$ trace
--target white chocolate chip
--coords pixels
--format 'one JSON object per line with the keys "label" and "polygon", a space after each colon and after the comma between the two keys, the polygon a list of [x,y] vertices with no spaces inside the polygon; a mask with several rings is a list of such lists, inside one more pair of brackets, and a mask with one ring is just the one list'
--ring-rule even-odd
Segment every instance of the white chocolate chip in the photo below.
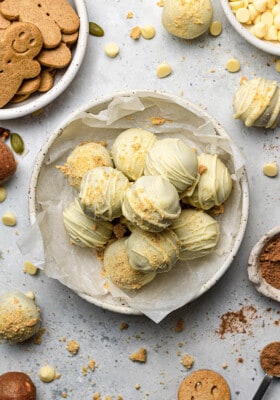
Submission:
{"label": "white chocolate chip", "polygon": [[275,66],[275,70],[278,72],[280,72],[280,59],[278,59],[277,61],[276,59]]}
{"label": "white chocolate chip", "polygon": [[38,268],[28,260],[27,259],[24,263],[24,270],[23,270],[24,272],[29,274],[32,275],[36,275],[38,271]]}
{"label": "white chocolate chip", "polygon": [[44,366],[39,370],[39,377],[41,380],[42,381],[47,383],[51,382],[55,379],[56,373],[54,368],[48,365]]}
{"label": "white chocolate chip", "polygon": [[112,58],[115,58],[119,53],[119,47],[116,43],[112,42],[106,44],[104,50],[106,55]]}
{"label": "white chocolate chip", "polygon": [[146,25],[141,27],[141,34],[143,38],[148,40],[152,39],[155,35],[155,28],[151,25]]}
{"label": "white chocolate chip", "polygon": [[170,75],[172,71],[172,70],[171,66],[167,63],[163,62],[165,63],[160,64],[157,69],[157,76],[160,78],[164,78]]}
{"label": "white chocolate chip", "polygon": [[2,217],[2,221],[4,225],[9,226],[15,226],[17,222],[17,220],[15,214],[11,211],[7,211]]}
{"label": "white chocolate chip", "polygon": [[7,197],[7,192],[5,188],[4,187],[0,187],[0,203],[5,201]]}
{"label": "white chocolate chip", "polygon": [[234,73],[239,71],[240,69],[240,63],[237,59],[233,58],[232,58],[228,60],[226,64],[226,69],[230,72]]}
{"label": "white chocolate chip", "polygon": [[35,300],[35,296],[34,292],[30,291],[29,291],[25,293],[26,296],[32,300]]}
{"label": "white chocolate chip", "polygon": [[263,172],[266,176],[270,177],[274,177],[277,176],[278,172],[278,167],[276,163],[274,162],[270,163],[266,163],[263,167]]}
{"label": "white chocolate chip", "polygon": [[217,20],[212,22],[209,29],[209,33],[213,36],[219,36],[222,32],[222,23],[219,21]]}

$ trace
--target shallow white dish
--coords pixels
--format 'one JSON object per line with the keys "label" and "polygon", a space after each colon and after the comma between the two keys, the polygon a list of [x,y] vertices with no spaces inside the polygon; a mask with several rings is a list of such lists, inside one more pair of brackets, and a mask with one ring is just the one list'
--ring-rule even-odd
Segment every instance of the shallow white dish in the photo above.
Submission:
{"label": "shallow white dish", "polygon": [[271,298],[276,301],[280,302],[280,290],[272,286],[261,276],[260,272],[260,268],[259,258],[261,254],[264,247],[275,237],[280,236],[280,224],[270,230],[264,235],[260,239],[255,245],[251,251],[248,262],[248,273],[249,279],[255,286],[256,290],[266,296]]}
{"label": "shallow white dish", "polygon": [[[199,286],[193,292],[183,285],[180,290],[187,294],[187,298],[176,298],[175,307],[173,303],[157,314],[157,310],[151,310],[151,303],[145,305],[145,297],[138,309],[137,299],[131,306],[123,296],[112,296],[110,292],[103,295],[93,295],[85,290],[76,290],[74,282],[64,277],[58,279],[75,291],[84,299],[105,309],[126,314],[145,314],[157,321],[161,320],[166,314],[202,295],[216,283],[229,267],[235,256],[243,239],[248,217],[249,197],[248,184],[242,156],[228,135],[217,121],[204,111],[190,102],[180,97],[152,91],[132,91],[117,94],[87,103],[74,112],[52,133],[39,153],[34,166],[30,185],[29,210],[31,223],[36,222],[42,210],[42,206],[49,207],[49,201],[54,203],[58,201],[57,197],[53,194],[42,195],[44,187],[57,186],[60,199],[68,198],[65,204],[74,193],[70,192],[65,178],[60,174],[58,178],[60,182],[53,186],[55,165],[61,162],[78,143],[83,140],[106,140],[109,146],[119,132],[135,125],[152,130],[158,135],[180,135],[176,130],[176,124],[183,123],[193,141],[194,136],[187,123],[188,120],[198,136],[195,140],[205,141],[205,146],[215,146],[216,141],[221,142],[226,146],[233,146],[235,161],[238,166],[238,184],[236,183],[239,201],[238,205],[229,205],[227,211],[221,218],[226,226],[230,226],[233,214],[236,222],[235,228],[224,228],[235,230],[225,235],[218,250],[219,255],[215,258],[195,262],[195,274],[191,273],[189,286],[198,275],[200,279]],[[180,281],[180,274],[187,274],[189,267],[183,272],[179,268],[169,276],[168,280],[175,290],[176,286]],[[108,120],[108,115],[114,116],[115,101],[122,103],[120,118]],[[168,123],[160,125],[151,125],[151,118],[155,116],[165,118]],[[98,116],[97,126],[91,127],[91,120],[87,117],[88,113]],[[166,274],[161,274],[157,278],[161,285]],[[179,121],[170,121],[173,114],[179,116]],[[70,137],[75,129],[80,133],[75,138]],[[238,207],[237,215],[232,213],[231,207]],[[86,119],[86,126],[81,125],[81,118]],[[50,235],[49,240],[58,240]],[[65,153],[61,156],[60,151]],[[210,136],[210,129],[213,136]]]}
{"label": "shallow white dish", "polygon": [[259,49],[267,53],[279,56],[280,54],[280,42],[276,41],[270,41],[259,39],[250,32],[250,26],[242,25],[237,19],[233,13],[231,9],[229,4],[229,0],[220,0],[221,5],[227,18],[232,26],[246,41],[254,46]]}
{"label": "shallow white dish", "polygon": [[53,87],[48,91],[44,93],[34,93],[25,101],[15,104],[10,103],[4,107],[0,109],[0,120],[7,120],[22,117],[30,114],[46,106],[56,99],[60,95],[63,93],[73,80],[78,72],[83,61],[87,45],[89,26],[86,4],[84,0],[69,0],[69,2],[76,11],[79,17],[80,21],[79,35],[77,43],[73,46],[71,63],[64,69],[56,73]]}

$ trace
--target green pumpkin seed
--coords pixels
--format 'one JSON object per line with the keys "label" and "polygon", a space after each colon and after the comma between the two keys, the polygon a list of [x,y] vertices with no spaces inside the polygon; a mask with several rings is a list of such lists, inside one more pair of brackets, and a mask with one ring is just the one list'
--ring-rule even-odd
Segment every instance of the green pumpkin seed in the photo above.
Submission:
{"label": "green pumpkin seed", "polygon": [[94,22],[89,22],[89,33],[94,36],[100,37],[104,36],[104,32],[103,28],[99,26],[99,25]]}
{"label": "green pumpkin seed", "polygon": [[21,154],[24,152],[24,148],[25,148],[23,140],[20,135],[16,133],[12,133],[10,138],[11,146],[15,153],[20,154]]}

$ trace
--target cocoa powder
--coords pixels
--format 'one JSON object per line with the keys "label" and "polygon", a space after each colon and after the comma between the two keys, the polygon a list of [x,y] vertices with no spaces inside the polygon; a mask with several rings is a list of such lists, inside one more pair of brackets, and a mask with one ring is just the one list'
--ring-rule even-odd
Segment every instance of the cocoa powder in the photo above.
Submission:
{"label": "cocoa powder", "polygon": [[261,353],[260,358],[260,362],[263,369],[267,374],[274,376],[280,376],[280,342],[273,342],[264,347],[264,348]]}
{"label": "cocoa powder", "polygon": [[265,245],[260,255],[259,262],[260,260],[260,271],[261,275],[266,282],[270,285],[280,290],[280,235],[277,235],[270,241]]}

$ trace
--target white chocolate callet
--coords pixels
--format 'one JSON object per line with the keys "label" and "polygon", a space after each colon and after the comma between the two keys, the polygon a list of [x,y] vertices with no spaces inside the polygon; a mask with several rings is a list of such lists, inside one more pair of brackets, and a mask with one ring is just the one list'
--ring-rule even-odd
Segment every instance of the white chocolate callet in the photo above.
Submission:
{"label": "white chocolate callet", "polygon": [[274,177],[278,175],[278,166],[276,162],[271,162],[273,163],[266,163],[263,167],[263,171],[264,175],[268,176],[269,177]]}
{"label": "white chocolate callet", "polygon": [[157,140],[155,135],[151,132],[144,129],[138,128],[131,128],[124,131],[118,135],[113,144],[111,150],[112,157],[116,168],[121,171],[126,175],[129,180],[135,180],[143,175],[145,163],[146,155],[150,147],[152,147]]}
{"label": "white chocolate callet", "polygon": [[172,69],[170,65],[168,63],[164,62],[157,67],[157,69],[156,73],[159,78],[164,78],[170,75],[172,71]]}
{"label": "white chocolate callet", "polygon": [[66,230],[70,237],[71,243],[75,244],[81,247],[100,248],[105,246],[112,235],[113,227],[111,223],[107,221],[103,221],[93,220],[84,214],[77,198],[76,200],[63,210],[63,222]]}
{"label": "white chocolate callet", "polygon": [[222,23],[218,20],[216,20],[212,22],[209,29],[209,33],[213,36],[219,36],[222,32],[222,28],[223,30]]}
{"label": "white chocolate callet", "polygon": [[140,27],[142,37],[147,40],[148,40],[152,39],[155,35],[156,32],[154,26],[150,25],[145,25]]}
{"label": "white chocolate callet", "polygon": [[17,219],[15,215],[12,211],[6,211],[2,216],[2,220],[3,224],[7,226],[11,226],[11,227],[16,225],[17,221]]}
{"label": "white chocolate callet", "polygon": [[33,263],[28,260],[25,260],[24,263],[24,267],[23,271],[26,273],[30,274],[31,275],[36,275],[38,271],[38,269]]}
{"label": "white chocolate callet", "polygon": [[208,30],[212,21],[213,11],[211,0],[165,0],[162,15],[162,24],[169,33],[175,36],[185,39],[193,39],[200,36]]}
{"label": "white chocolate callet", "polygon": [[175,187],[179,193],[186,191],[186,190],[193,191],[194,187],[197,182],[199,177],[198,170],[198,162],[196,152],[182,140],[177,138],[165,138],[157,141],[149,150],[147,154],[144,172],[145,175],[161,175],[166,177]]}
{"label": "white chocolate callet", "polygon": [[209,154],[203,153],[198,156],[199,165],[204,166],[206,169],[201,175],[198,183],[192,195],[184,197],[183,201],[197,208],[207,210],[215,206],[219,206],[227,200],[232,190],[232,179],[229,170],[216,154]]}
{"label": "white chocolate callet", "polygon": [[46,365],[42,367],[41,367],[39,371],[39,376],[40,380],[46,383],[50,383],[51,382],[55,379],[56,375],[55,367],[54,369],[51,365]]}
{"label": "white chocolate callet", "polygon": [[123,238],[111,243],[107,246],[105,250],[104,255],[103,265],[106,276],[111,282],[121,289],[126,290],[137,290],[149,283],[156,277],[156,272],[147,272],[147,273],[136,270],[131,267],[126,251],[126,240],[127,239]]}
{"label": "white chocolate callet", "polygon": [[172,230],[168,229],[157,233],[144,231],[140,229],[135,229],[131,234],[126,241],[126,250],[131,267],[142,272],[154,272],[161,273],[170,271],[171,269],[179,259],[180,247],[180,242],[176,234]]}
{"label": "white chocolate callet", "polygon": [[157,175],[159,176],[142,176],[127,189],[124,196],[122,208],[123,216],[128,220],[142,229],[153,232],[159,232],[171,225],[172,221],[178,217],[181,211],[178,194],[174,186],[165,177]]}
{"label": "white chocolate callet", "polygon": [[80,189],[80,184],[83,176],[91,169],[100,166],[108,166],[113,167],[113,163],[111,159],[110,154],[106,147],[99,143],[93,142],[82,142],[72,150],[63,166],[56,166],[56,168],[62,172],[68,180],[70,185],[74,187],[78,190]]}
{"label": "white chocolate callet", "polygon": [[231,58],[227,60],[226,64],[226,68],[228,72],[234,73],[239,71],[241,67],[239,60],[238,60],[235,58]]}
{"label": "white chocolate callet", "polygon": [[104,51],[107,56],[111,58],[115,58],[119,53],[120,49],[117,43],[113,42],[109,42],[111,43],[107,43],[104,48]]}
{"label": "white chocolate callet", "polygon": [[94,219],[98,219],[107,221],[111,221],[116,218],[122,216],[122,204],[125,191],[129,184],[127,177],[120,171],[111,167],[96,167],[86,173],[82,178],[79,196],[79,201],[82,209],[85,214]]}
{"label": "white chocolate callet", "polygon": [[190,260],[203,257],[211,253],[217,245],[220,235],[220,231],[218,222],[204,211],[189,209],[184,209],[181,213],[180,217],[172,223],[172,228],[180,240],[181,246],[180,254],[179,258],[182,260]]}

